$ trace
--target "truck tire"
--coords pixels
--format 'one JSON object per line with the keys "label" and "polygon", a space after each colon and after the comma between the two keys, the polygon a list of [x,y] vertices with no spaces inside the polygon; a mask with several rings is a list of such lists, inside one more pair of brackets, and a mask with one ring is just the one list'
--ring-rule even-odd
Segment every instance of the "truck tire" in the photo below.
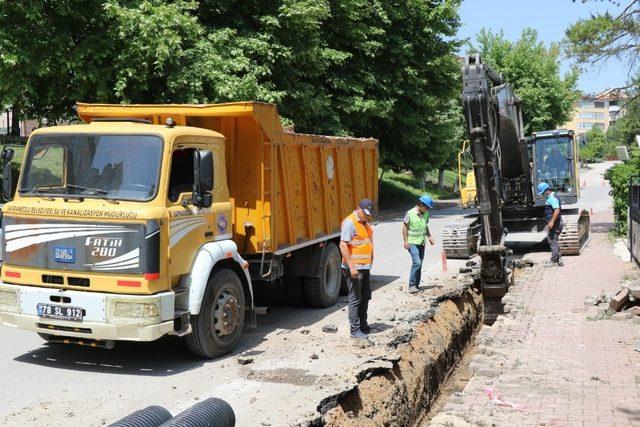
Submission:
{"label": "truck tire", "polygon": [[300,276],[286,275],[282,277],[283,289],[285,296],[285,300],[287,304],[294,306],[305,306],[305,299],[303,289],[302,277]]}
{"label": "truck tire", "polygon": [[304,277],[304,289],[305,299],[308,305],[313,307],[322,308],[333,306],[338,299],[341,286],[341,256],[337,246],[333,243],[327,243],[320,261],[319,268],[319,277]]}
{"label": "truck tire", "polygon": [[240,278],[231,270],[223,268],[214,272],[209,278],[205,292],[201,309],[199,314],[191,316],[192,333],[185,338],[191,352],[200,357],[212,359],[231,352],[239,340],[243,328],[245,316],[245,298]]}

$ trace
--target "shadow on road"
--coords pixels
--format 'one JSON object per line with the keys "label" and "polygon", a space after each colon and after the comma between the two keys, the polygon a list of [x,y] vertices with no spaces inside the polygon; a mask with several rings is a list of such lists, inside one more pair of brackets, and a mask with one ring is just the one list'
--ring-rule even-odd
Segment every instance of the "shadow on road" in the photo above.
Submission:
{"label": "shadow on road", "polygon": [[[41,347],[18,356],[14,360],[19,362],[52,368],[101,373],[148,376],[170,376],[194,369],[210,363],[220,363],[243,352],[249,356],[262,353],[253,349],[265,340],[267,335],[274,333],[284,333],[298,329],[302,329],[320,321],[330,314],[339,310],[346,310],[347,297],[342,295],[334,306],[323,309],[274,305],[269,315],[258,317],[258,328],[245,328],[236,349],[229,355],[213,360],[204,360],[191,355],[183,339],[175,337],[166,337],[154,342],[145,343],[129,342],[117,342],[115,348],[111,350],[60,344],[44,343]],[[371,275],[372,290],[375,291],[395,281],[399,276]]]}

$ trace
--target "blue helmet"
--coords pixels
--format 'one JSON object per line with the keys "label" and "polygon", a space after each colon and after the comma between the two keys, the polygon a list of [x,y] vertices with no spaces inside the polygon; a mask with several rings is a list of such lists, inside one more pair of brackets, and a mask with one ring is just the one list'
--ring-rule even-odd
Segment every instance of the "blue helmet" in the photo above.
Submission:
{"label": "blue helmet", "polygon": [[548,183],[544,182],[540,182],[537,187],[538,195],[542,195],[544,192],[550,188],[550,186]]}
{"label": "blue helmet", "polygon": [[426,194],[423,195],[419,197],[419,202],[425,205],[429,208],[432,209],[433,207],[433,199],[430,195]]}

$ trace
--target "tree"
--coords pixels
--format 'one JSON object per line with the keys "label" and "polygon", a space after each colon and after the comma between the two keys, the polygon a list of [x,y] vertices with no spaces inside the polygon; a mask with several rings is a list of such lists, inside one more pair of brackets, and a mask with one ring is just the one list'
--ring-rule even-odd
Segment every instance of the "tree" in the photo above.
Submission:
{"label": "tree", "polygon": [[490,30],[482,29],[477,36],[477,46],[470,44],[469,53],[479,52],[484,61],[503,76],[513,86],[515,93],[523,100],[523,120],[526,134],[536,131],[552,129],[569,121],[573,113],[573,103],[577,100],[579,95],[576,89],[578,74],[577,70],[573,69],[563,76],[560,75],[560,65],[559,61],[560,49],[558,44],[553,43],[547,48],[538,38],[538,34],[533,28],[527,28],[522,31],[520,38],[516,42],[505,39],[503,32],[495,33]]}
{"label": "tree", "polygon": [[610,126],[607,132],[607,136],[618,145],[635,146],[636,144],[635,136],[640,134],[640,99],[634,98],[625,104],[625,114]]}
{"label": "tree", "polygon": [[23,117],[47,117],[51,122],[74,115],[71,108],[77,99],[89,102],[198,103],[253,100],[278,103],[281,115],[300,132],[379,137],[382,168],[419,170],[440,165],[447,158],[452,130],[450,101],[459,93],[459,65],[455,53],[460,43],[454,38],[459,24],[458,9],[460,0],[395,1],[373,0],[288,0],[266,1],[216,0],[72,0],[19,2],[0,0],[0,105],[12,105]]}
{"label": "tree", "polygon": [[608,12],[593,15],[589,18],[579,20],[566,30],[566,37],[563,43],[567,55],[574,58],[580,64],[597,64],[613,58],[624,60],[629,68],[630,83],[628,87],[638,89],[638,75],[640,63],[640,12],[640,0],[627,1],[619,14],[612,14]]}
{"label": "tree", "polygon": [[603,130],[599,127],[593,127],[586,135],[586,143],[579,149],[580,158],[586,161],[596,161],[603,158],[607,152],[608,143],[607,138]]}

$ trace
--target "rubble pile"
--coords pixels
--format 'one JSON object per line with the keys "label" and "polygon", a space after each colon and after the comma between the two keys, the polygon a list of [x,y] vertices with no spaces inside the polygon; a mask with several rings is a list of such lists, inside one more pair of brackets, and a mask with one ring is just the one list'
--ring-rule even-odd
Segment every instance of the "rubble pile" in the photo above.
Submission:
{"label": "rubble pile", "polygon": [[636,319],[640,323],[640,279],[622,284],[616,292],[608,294],[603,292],[599,295],[585,298],[585,304],[587,307],[592,306],[596,306],[596,318],[599,319],[611,318],[617,320],[623,320]]}

